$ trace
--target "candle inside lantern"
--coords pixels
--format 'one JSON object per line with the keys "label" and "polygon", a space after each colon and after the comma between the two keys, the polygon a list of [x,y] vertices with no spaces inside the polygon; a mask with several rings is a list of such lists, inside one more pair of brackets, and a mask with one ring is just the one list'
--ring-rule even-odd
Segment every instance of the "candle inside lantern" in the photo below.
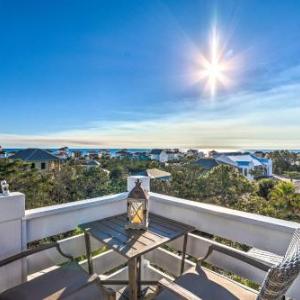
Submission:
{"label": "candle inside lantern", "polygon": [[143,211],[141,207],[140,209],[138,209],[135,213],[133,218],[132,221],[133,224],[138,224],[142,223],[143,217]]}

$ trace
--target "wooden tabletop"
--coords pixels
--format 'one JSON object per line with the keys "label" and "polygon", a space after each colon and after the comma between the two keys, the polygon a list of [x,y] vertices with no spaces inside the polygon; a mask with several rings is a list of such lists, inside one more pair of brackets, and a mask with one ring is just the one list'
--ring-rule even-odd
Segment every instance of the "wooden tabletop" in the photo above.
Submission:
{"label": "wooden tabletop", "polygon": [[114,250],[128,259],[136,257],[158,247],[163,244],[175,239],[185,234],[194,230],[194,227],[163,217],[150,213],[149,218],[149,226],[147,230],[126,230],[125,225],[127,222],[127,215],[125,214],[119,215],[96,221],[80,225],[79,227],[101,242],[107,245],[109,248]]}

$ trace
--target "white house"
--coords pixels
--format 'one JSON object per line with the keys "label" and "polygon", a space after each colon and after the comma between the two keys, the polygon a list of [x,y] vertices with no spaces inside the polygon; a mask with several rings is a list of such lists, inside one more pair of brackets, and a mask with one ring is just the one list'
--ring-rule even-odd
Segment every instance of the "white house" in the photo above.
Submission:
{"label": "white house", "polygon": [[150,159],[152,160],[156,160],[162,162],[166,162],[170,159],[169,158],[167,151],[162,149],[152,149],[149,155],[150,155]]}
{"label": "white house", "polygon": [[149,154],[151,160],[156,160],[162,162],[174,161],[179,160],[183,157],[184,157],[184,153],[180,152],[179,149],[152,149],[150,153]]}
{"label": "white house", "polygon": [[66,159],[71,158],[75,157],[75,154],[71,151],[70,151],[68,147],[61,147],[63,148],[59,148],[58,150],[54,152],[54,155],[60,159],[61,160],[68,160]]}
{"label": "white house", "polygon": [[179,160],[184,157],[184,153],[183,153],[177,149],[168,149],[170,150],[166,150],[166,152],[168,156],[168,161],[172,161]]}
{"label": "white house", "polygon": [[246,177],[251,180],[254,179],[253,171],[259,170],[262,176],[268,177],[272,177],[272,159],[257,157],[249,153],[235,152],[229,153],[215,153],[212,157],[199,159],[196,164],[207,170],[209,170],[221,164],[224,164],[232,166],[236,168]]}
{"label": "white house", "polygon": [[222,154],[218,154],[213,157],[217,162],[231,165],[237,168],[249,179],[254,179],[252,172],[256,169],[261,169],[263,176],[270,177],[272,176],[272,160],[267,158],[257,157],[249,153],[224,153]]}
{"label": "white house", "polygon": [[185,156],[189,158],[199,159],[204,158],[205,154],[204,156],[204,152],[200,151],[199,151],[196,149],[188,149],[186,152]]}
{"label": "white house", "polygon": [[173,161],[178,160],[178,157],[176,152],[172,150],[167,150],[166,152],[168,157],[167,161]]}
{"label": "white house", "polygon": [[169,157],[168,153],[164,150],[160,153],[159,157],[159,161],[162,162],[167,162],[169,161]]}

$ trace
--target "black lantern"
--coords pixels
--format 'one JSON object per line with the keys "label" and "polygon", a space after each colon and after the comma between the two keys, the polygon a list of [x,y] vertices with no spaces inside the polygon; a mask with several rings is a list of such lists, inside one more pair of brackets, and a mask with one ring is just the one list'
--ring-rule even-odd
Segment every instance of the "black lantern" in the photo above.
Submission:
{"label": "black lantern", "polygon": [[130,191],[127,200],[127,212],[128,224],[126,225],[126,229],[142,229],[146,230],[148,226],[149,220],[149,214],[148,195],[143,189],[141,186],[142,182],[138,180],[137,179],[135,187]]}

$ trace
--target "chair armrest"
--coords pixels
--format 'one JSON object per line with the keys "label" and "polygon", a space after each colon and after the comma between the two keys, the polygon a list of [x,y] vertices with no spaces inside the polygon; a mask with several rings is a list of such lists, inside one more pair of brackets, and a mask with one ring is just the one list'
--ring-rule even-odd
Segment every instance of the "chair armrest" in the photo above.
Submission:
{"label": "chair armrest", "polygon": [[191,292],[177,284],[169,281],[164,278],[162,278],[158,283],[160,287],[169,291],[170,291],[184,300],[203,300]]}
{"label": "chair armrest", "polygon": [[17,254],[4,259],[0,261],[0,267],[4,266],[15,261],[26,257],[39,252],[52,248],[56,248],[57,250],[60,254],[61,255],[67,258],[72,261],[75,259],[71,256],[64,253],[63,252],[60,247],[59,243],[55,242],[56,243],[51,243],[38,246],[38,247],[26,250],[23,251]]}
{"label": "chair armrest", "polygon": [[207,252],[203,257],[199,258],[198,259],[197,263],[201,263],[207,259],[213,252],[214,251],[216,251],[229,256],[240,260],[259,269],[267,272],[272,266],[271,264],[258,260],[251,256],[246,253],[244,253],[240,251],[230,247],[216,244],[211,244],[213,245],[210,245]]}

